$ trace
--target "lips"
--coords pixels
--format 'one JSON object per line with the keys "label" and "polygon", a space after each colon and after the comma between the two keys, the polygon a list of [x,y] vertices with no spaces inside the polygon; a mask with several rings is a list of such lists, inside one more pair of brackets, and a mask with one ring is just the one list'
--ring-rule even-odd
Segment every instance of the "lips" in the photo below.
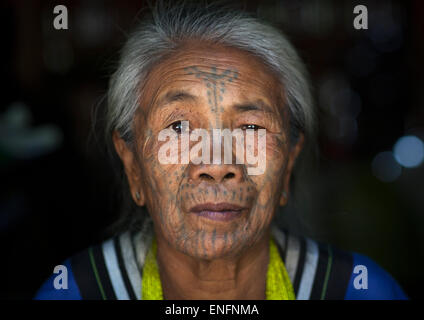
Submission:
{"label": "lips", "polygon": [[203,217],[207,218],[211,220],[220,221],[229,221],[234,219],[240,216],[240,215],[247,209],[238,205],[227,203],[219,203],[215,204],[211,203],[206,203],[204,204],[200,204],[195,206],[190,209],[190,212]]}

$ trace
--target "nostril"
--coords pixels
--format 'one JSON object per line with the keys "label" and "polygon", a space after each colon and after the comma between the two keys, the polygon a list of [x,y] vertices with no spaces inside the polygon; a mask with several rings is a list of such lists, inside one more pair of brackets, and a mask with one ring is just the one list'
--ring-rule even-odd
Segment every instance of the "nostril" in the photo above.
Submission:
{"label": "nostril", "polygon": [[204,172],[200,174],[199,173],[198,178],[199,180],[207,182],[212,182],[217,181],[215,182],[221,183],[227,179],[232,179],[236,177],[236,174],[232,172],[228,172],[223,176],[221,176],[218,172],[215,176],[215,174],[209,174]]}
{"label": "nostril", "polygon": [[224,181],[226,179],[231,179],[235,177],[235,174],[230,172],[231,173],[227,173],[224,177]]}
{"label": "nostril", "polygon": [[204,173],[203,173],[199,175],[199,178],[202,180],[214,180],[214,178],[208,174]]}

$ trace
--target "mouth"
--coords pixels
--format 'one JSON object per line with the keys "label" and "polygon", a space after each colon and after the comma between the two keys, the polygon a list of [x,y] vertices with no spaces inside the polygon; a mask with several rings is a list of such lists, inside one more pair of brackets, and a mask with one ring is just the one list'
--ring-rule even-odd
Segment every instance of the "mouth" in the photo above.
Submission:
{"label": "mouth", "polygon": [[242,214],[247,208],[238,205],[227,203],[219,203],[215,204],[211,203],[206,203],[204,204],[200,204],[195,206],[190,209],[190,212],[208,219],[218,221],[229,221],[237,218],[241,216]]}

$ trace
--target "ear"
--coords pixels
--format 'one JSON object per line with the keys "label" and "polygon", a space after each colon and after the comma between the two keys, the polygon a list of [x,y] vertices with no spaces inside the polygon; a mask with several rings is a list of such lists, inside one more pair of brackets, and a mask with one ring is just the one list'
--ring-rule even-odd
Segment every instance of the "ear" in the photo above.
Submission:
{"label": "ear", "polygon": [[280,206],[284,206],[287,204],[288,200],[291,174],[295,164],[297,158],[303,148],[304,144],[304,134],[300,133],[299,137],[295,146],[294,146],[289,149],[289,154],[287,163],[283,179],[283,187],[282,194],[280,198]]}
{"label": "ear", "polygon": [[135,159],[133,152],[128,147],[127,143],[122,139],[117,131],[114,131],[112,136],[115,149],[121,160],[123,164],[124,168],[128,181],[130,189],[131,195],[135,203],[139,206],[143,206],[145,203],[145,196],[143,191],[141,182],[140,169]]}

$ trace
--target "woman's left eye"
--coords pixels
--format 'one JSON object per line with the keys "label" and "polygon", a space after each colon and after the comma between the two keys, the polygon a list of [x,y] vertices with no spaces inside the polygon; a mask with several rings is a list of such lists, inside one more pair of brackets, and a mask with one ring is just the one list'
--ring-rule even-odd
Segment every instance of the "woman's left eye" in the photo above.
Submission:
{"label": "woman's left eye", "polygon": [[174,131],[179,134],[182,132],[182,121],[177,121],[168,126],[168,128],[170,128]]}
{"label": "woman's left eye", "polygon": [[253,124],[245,124],[241,126],[242,130],[252,129],[256,131],[256,130],[260,129],[264,129],[263,127]]}

